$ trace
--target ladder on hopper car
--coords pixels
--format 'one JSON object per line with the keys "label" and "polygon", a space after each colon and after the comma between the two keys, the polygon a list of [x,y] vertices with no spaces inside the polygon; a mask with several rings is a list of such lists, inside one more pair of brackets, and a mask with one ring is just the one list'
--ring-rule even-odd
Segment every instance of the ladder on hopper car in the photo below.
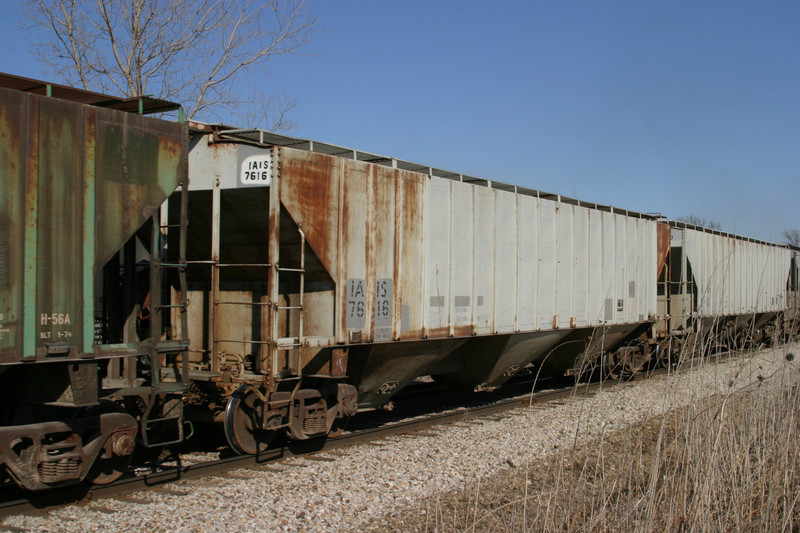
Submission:
{"label": "ladder on hopper car", "polygon": [[[226,361],[221,360],[225,352],[219,349],[221,345],[230,344],[250,345],[254,347],[268,346],[270,341],[250,338],[225,338],[219,336],[218,319],[220,306],[243,306],[253,308],[269,308],[271,304],[269,297],[267,302],[259,301],[246,301],[220,300],[220,270],[231,268],[271,269],[271,265],[267,263],[222,263],[218,261],[212,261],[211,302],[211,307],[209,320],[211,325],[209,332],[209,343],[211,347],[211,372],[220,372]],[[244,359],[235,361],[244,367]]]}
{"label": "ladder on hopper car", "polygon": [[[280,277],[281,273],[298,276],[298,282],[299,292],[297,305],[273,306],[270,319],[271,329],[271,336],[275,341],[270,347],[269,360],[271,365],[270,374],[275,381],[288,381],[299,380],[303,377],[299,352],[304,340],[304,296],[305,272],[305,232],[298,226],[300,242],[300,258],[298,267],[275,267],[274,272],[275,279],[274,284],[276,291],[280,285]],[[279,323],[279,314],[282,310],[291,313],[291,311],[298,311],[298,336],[280,338],[278,329]],[[291,372],[292,366],[289,355],[292,350],[297,350],[296,372]],[[281,354],[284,354],[285,362],[281,368]],[[284,369],[290,371],[286,374],[282,374]]]}
{"label": "ladder on hopper car", "polygon": [[[212,347],[212,363],[211,372],[221,372],[223,350],[218,349],[224,344],[233,344],[257,346],[266,350],[266,356],[261,360],[267,362],[267,367],[258,369],[269,377],[272,382],[300,380],[301,376],[299,349],[302,345],[304,337],[305,232],[298,228],[300,243],[300,264],[295,267],[284,267],[270,263],[222,263],[218,261],[210,261],[212,268],[211,293],[210,343]],[[272,291],[267,291],[267,301],[245,301],[223,300],[219,299],[220,289],[220,269],[243,268],[266,269],[272,277]],[[218,335],[218,310],[220,306],[241,306],[266,309],[268,314],[269,339],[239,338],[225,338]],[[278,303],[278,290],[281,274],[298,276],[299,293],[297,305],[287,305],[283,306]],[[298,311],[298,337],[279,337],[279,314],[285,311]],[[212,235],[212,254],[218,258],[219,235]],[[292,371],[292,362],[288,353],[293,350],[298,350],[296,361],[296,372]]]}
{"label": "ladder on hopper car", "polygon": [[[152,223],[150,275],[150,378],[149,397],[141,421],[143,444],[148,447],[174,444],[185,440],[185,434],[181,395],[189,388],[188,328],[186,267],[188,188],[185,178],[180,185],[180,213],[178,223],[169,223],[169,201],[165,202],[160,210],[156,210],[151,217]],[[162,302],[164,289],[171,287],[169,279],[171,272],[177,273],[172,278],[177,279],[176,290],[180,298],[179,303],[173,304],[168,296],[166,303]],[[178,244],[178,253],[171,258],[165,257],[163,243],[170,243],[170,232],[178,230],[179,236],[171,241]],[[176,329],[174,323],[170,329],[173,338],[162,339],[165,313],[174,321],[177,313],[179,333],[174,335]],[[173,381],[164,381],[161,374],[165,370],[175,376]],[[157,404],[160,408],[153,413]]]}

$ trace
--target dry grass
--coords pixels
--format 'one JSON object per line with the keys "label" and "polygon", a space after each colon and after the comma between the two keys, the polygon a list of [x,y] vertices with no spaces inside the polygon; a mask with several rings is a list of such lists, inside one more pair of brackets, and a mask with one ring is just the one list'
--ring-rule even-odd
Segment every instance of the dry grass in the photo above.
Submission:
{"label": "dry grass", "polygon": [[[604,435],[599,441],[567,450],[545,462],[514,470],[503,476],[481,480],[457,493],[443,494],[429,502],[427,512],[396,524],[399,530],[455,531],[792,531],[800,528],[800,374],[794,365],[786,365],[770,376],[761,376],[752,387],[714,396],[637,425],[625,431]],[[790,360],[794,356],[784,349],[784,356]]]}

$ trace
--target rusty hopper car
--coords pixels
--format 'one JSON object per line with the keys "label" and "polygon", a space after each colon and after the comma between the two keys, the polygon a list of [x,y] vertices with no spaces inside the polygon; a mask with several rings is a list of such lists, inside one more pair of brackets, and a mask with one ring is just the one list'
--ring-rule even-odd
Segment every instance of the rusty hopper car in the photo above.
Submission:
{"label": "rusty hopper car", "polygon": [[[163,201],[186,180],[186,125],[140,116],[142,112],[164,111],[176,108],[175,104],[149,98],[125,100],[7,75],[0,76],[0,324],[0,464],[5,477],[28,489],[39,490],[77,482],[87,477],[98,483],[109,482],[122,472],[133,451],[137,436],[146,443],[183,438],[183,422],[180,415],[182,381],[159,389],[158,374],[150,371],[150,361],[164,361],[169,351],[178,359],[186,343],[180,339],[162,340],[160,325],[168,325],[158,298],[167,288],[166,275],[155,269],[163,233],[167,231],[159,221]],[[175,288],[181,275],[173,275]]]}
{"label": "rusty hopper car", "polygon": [[253,130],[233,130],[196,124],[190,147],[189,241],[187,245],[190,355],[196,406],[216,406],[230,443],[238,452],[253,453],[279,429],[297,440],[336,432],[357,409],[378,407],[419,375],[434,375],[438,380],[480,389],[494,388],[533,362],[561,372],[573,371],[622,345],[622,360],[631,350],[629,343],[651,328],[657,312],[656,282],[667,241],[659,255],[658,223],[653,217],[461,175],[330,145]]}
{"label": "rusty hopper car", "polygon": [[691,352],[705,351],[718,345],[734,348],[754,342],[770,342],[777,336],[796,330],[795,319],[797,308],[797,251],[785,245],[778,245],[674,221],[670,225],[670,250],[667,263],[659,281],[659,314],[668,318],[656,326],[656,337],[670,340],[670,350],[663,352],[665,356],[676,358],[687,349]]}

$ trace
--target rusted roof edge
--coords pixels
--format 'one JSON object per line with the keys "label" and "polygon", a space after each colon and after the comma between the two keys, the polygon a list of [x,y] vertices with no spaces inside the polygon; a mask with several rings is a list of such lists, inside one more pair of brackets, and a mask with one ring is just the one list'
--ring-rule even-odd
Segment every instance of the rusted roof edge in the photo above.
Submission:
{"label": "rusted roof edge", "polygon": [[177,110],[181,108],[181,104],[147,96],[128,98],[119,98],[92,91],[85,90],[0,72],[0,87],[51,97],[138,114],[151,114]]}

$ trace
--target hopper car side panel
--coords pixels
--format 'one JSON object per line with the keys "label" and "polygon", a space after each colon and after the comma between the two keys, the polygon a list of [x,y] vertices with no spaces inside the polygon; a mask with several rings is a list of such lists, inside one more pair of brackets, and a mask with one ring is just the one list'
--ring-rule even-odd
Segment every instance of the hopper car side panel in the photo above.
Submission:
{"label": "hopper car side panel", "polygon": [[[533,261],[535,248],[530,245],[518,245],[519,233],[508,229],[517,227],[517,216],[516,203],[519,197],[510,192],[494,190],[495,208],[494,239],[495,253],[493,259],[494,268],[493,293],[491,301],[487,303],[493,306],[493,333],[511,333],[516,331],[517,310],[517,300],[519,296],[511,280],[516,280],[520,261],[511,259],[517,257],[517,249],[520,249],[519,260],[529,260],[527,271],[533,280],[538,268],[538,262]],[[535,223],[533,210],[526,210],[527,217],[519,221],[526,227],[532,227]],[[526,289],[532,290],[531,282],[527,282]]]}
{"label": "hopper car side panel", "polygon": [[492,222],[496,216],[494,194],[492,190],[481,187],[473,187],[475,211],[474,228],[474,235],[475,241],[473,254],[474,260],[473,271],[475,276],[473,289],[475,334],[480,335],[485,335],[493,333],[496,326],[492,318],[495,313],[493,288],[495,283],[497,268],[495,261],[495,253],[494,226]]}
{"label": "hopper car side panel", "polygon": [[[281,147],[281,202],[291,217],[305,231],[308,245],[338,285],[364,301],[364,316],[347,297],[339,299],[337,324],[349,335],[337,334],[337,342],[347,342],[360,335],[362,341],[383,341],[400,338],[394,326],[409,314],[408,338],[416,339],[474,335],[479,331],[529,331],[574,327],[578,324],[624,324],[650,320],[655,313],[656,232],[655,221],[493,189],[447,179],[409,173],[403,184],[414,183],[414,195],[397,195],[400,170]],[[390,279],[393,287],[390,315],[391,331],[376,332],[376,283]],[[425,295],[407,295],[411,284],[404,280],[424,281]],[[590,284],[582,272],[604,272],[602,285]],[[602,239],[589,238],[599,225],[604,230]],[[419,304],[424,307],[424,325],[418,327]],[[425,206],[424,217],[415,211]],[[591,262],[602,256],[600,265]]]}
{"label": "hopper car side panel", "polygon": [[573,233],[575,256],[572,261],[573,269],[571,282],[574,287],[575,298],[571,321],[560,321],[561,323],[580,328],[588,327],[590,323],[590,303],[589,272],[591,267],[589,239],[590,231],[590,210],[581,206],[571,206],[575,213],[573,221],[574,226]]}
{"label": "hopper car side panel", "polygon": [[[21,156],[28,135],[25,105],[26,97],[22,93],[2,90],[0,128],[0,171],[2,175],[0,182],[0,316],[0,361],[5,362],[17,362],[25,352],[22,345],[24,336],[24,299],[33,297],[26,294],[24,285],[26,212],[34,208],[26,200],[26,179],[28,158]],[[31,334],[29,343],[35,340]]]}
{"label": "hopper car side panel", "polygon": [[684,228],[687,239],[686,253],[697,283],[698,300],[697,309],[699,314],[709,316],[729,316],[783,311],[786,297],[787,266],[790,262],[790,249],[728,236]]}
{"label": "hopper car side panel", "polygon": [[106,263],[175,189],[185,171],[182,148],[184,131],[183,126],[124,113],[0,88],[3,144],[0,216],[5,230],[0,249],[3,261],[0,271],[0,359],[4,363],[70,357],[125,355],[129,351],[95,344],[95,320],[99,296],[94,279]]}
{"label": "hopper car side panel", "polygon": [[[464,325],[456,315],[480,315],[478,301],[494,305],[492,333],[545,330],[590,325],[609,325],[649,321],[655,314],[655,285],[653,281],[656,263],[656,222],[518,194],[432,177],[429,186],[428,209],[426,273],[429,329],[438,332]],[[485,243],[474,237],[469,213],[473,212],[474,196],[456,191],[466,188],[495,196],[495,216],[482,222],[494,226],[494,243]],[[474,257],[489,255],[494,247],[494,265],[479,272],[472,267]],[[473,293],[473,287],[492,287],[495,293]],[[447,210],[458,212],[458,224],[451,223]],[[483,277],[493,273],[494,283],[486,283]],[[463,311],[455,302],[471,304]]]}
{"label": "hopper car side panel", "polygon": [[[380,403],[420,373],[446,373],[477,386],[495,387],[516,370],[542,357],[569,334],[574,337],[561,363],[571,368],[592,335],[595,352],[611,348],[655,316],[656,222],[643,217],[494,188],[346,158],[285,147],[261,147],[208,140],[196,142],[192,157],[217,174],[218,186],[207,176],[198,177],[192,188],[218,187],[221,199],[241,186],[238,166],[250,153],[272,158],[272,184],[267,188],[273,213],[280,209],[280,227],[269,226],[270,262],[281,281],[276,284],[278,295],[256,295],[222,287],[212,296],[192,297],[210,307],[205,313],[194,310],[193,342],[198,343],[208,316],[212,316],[208,341],[198,352],[209,350],[212,370],[224,367],[223,357],[245,360],[261,346],[298,344],[297,349],[261,350],[255,373],[319,373],[334,346],[350,347],[348,376],[360,385],[359,396]],[[258,299],[280,310],[274,314],[232,310],[209,302]],[[211,208],[203,216],[211,219],[195,225],[214,234],[215,221],[232,217],[224,209],[237,209],[240,217],[259,216],[257,206],[245,216],[242,208],[221,204],[219,216]],[[485,335],[506,335],[479,357],[469,339]],[[304,270],[304,295],[291,283],[282,269]],[[429,341],[417,344],[404,354],[382,344],[397,341]],[[224,226],[218,228],[220,254],[228,237]],[[300,242],[305,246],[306,265],[301,268]],[[251,239],[252,247],[263,247],[263,239]],[[510,338],[524,333],[531,338]],[[241,343],[220,340],[241,338]]]}
{"label": "hopper car side panel", "polygon": [[447,337],[451,335],[450,324],[452,266],[451,262],[452,216],[451,193],[452,181],[436,180],[428,183],[426,193],[426,253],[418,259],[426,286],[425,305],[425,337]]}

